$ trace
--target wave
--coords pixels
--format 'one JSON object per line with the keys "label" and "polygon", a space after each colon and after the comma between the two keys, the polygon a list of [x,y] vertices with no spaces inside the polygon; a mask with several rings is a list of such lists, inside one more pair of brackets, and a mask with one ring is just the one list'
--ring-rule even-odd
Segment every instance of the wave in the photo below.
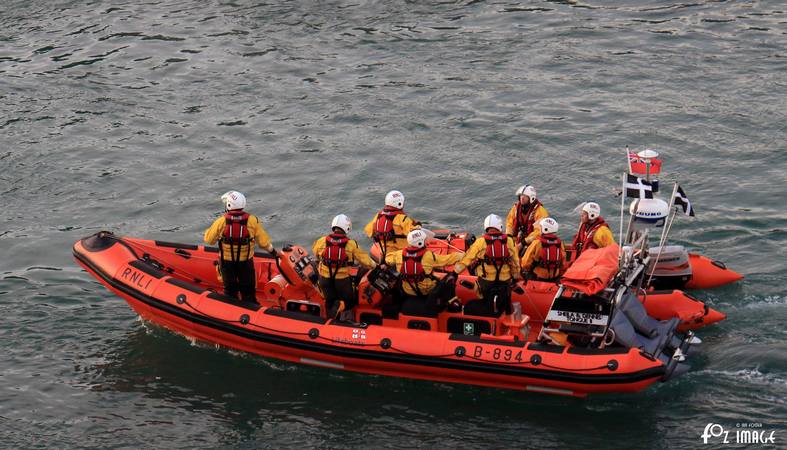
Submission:
{"label": "wave", "polygon": [[787,304],[787,297],[781,296],[765,296],[765,297],[757,299],[742,306],[745,308],[760,308],[765,306],[782,305]]}
{"label": "wave", "polygon": [[759,367],[741,369],[736,371],[726,370],[716,370],[712,369],[700,370],[695,372],[691,372],[691,376],[700,376],[704,377],[709,375],[716,377],[730,378],[736,381],[743,381],[754,384],[767,385],[787,386],[787,379],[776,374],[760,372]]}

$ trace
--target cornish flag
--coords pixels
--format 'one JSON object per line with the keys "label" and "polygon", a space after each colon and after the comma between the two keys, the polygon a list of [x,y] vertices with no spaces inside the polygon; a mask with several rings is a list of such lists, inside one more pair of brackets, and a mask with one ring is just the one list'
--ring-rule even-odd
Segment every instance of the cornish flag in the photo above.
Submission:
{"label": "cornish flag", "polygon": [[642,198],[653,199],[653,188],[652,184],[634,175],[627,174],[627,181],[625,185],[626,191],[626,196],[632,198]]}
{"label": "cornish flag", "polygon": [[695,212],[688,198],[680,185],[679,184],[675,193],[674,201],[675,205],[679,205],[682,207],[684,214],[691,216],[695,216]]}

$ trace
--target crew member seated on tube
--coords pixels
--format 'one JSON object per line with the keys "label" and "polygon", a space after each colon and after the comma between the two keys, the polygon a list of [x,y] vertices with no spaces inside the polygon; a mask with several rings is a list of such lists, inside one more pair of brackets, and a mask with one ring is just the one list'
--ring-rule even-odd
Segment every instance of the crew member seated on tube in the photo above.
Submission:
{"label": "crew member seated on tube", "polygon": [[407,236],[408,247],[400,251],[387,253],[386,263],[394,266],[400,276],[403,294],[401,312],[408,315],[435,317],[455,295],[455,286],[456,276],[452,273],[447,275],[441,280],[434,276],[434,268],[456,264],[465,254],[460,252],[443,255],[437,255],[425,247],[429,236],[426,231],[420,229],[409,232]]}
{"label": "crew member seated on tube", "polygon": [[615,243],[613,235],[609,227],[600,214],[601,210],[599,205],[594,202],[588,202],[583,205],[580,214],[580,223],[578,231],[574,238],[572,245],[575,258],[579,256],[583,250],[589,249],[606,247]]}
{"label": "crew member seated on tube", "polygon": [[230,191],[221,196],[225,209],[225,214],[221,217],[217,218],[204,234],[204,241],[208,244],[212,245],[219,241],[220,262],[219,269],[224,286],[225,295],[230,297],[237,298],[239,292],[242,301],[256,302],[256,279],[253,260],[255,244],[276,256],[276,252],[266,231],[257,217],[244,211],[246,204],[246,198],[242,193],[235,191]]}
{"label": "crew member seated on tube", "polygon": [[405,196],[399,191],[393,190],[388,192],[385,198],[385,205],[364,228],[366,235],[379,245],[382,255],[380,261],[385,261],[386,257],[389,253],[395,253],[402,250],[408,246],[406,238],[408,233],[414,229],[420,228],[420,223],[414,220],[405,214],[403,210],[405,201]]}
{"label": "crew member seated on tube", "polygon": [[523,273],[527,274],[528,278],[532,278],[541,281],[556,281],[562,273],[565,265],[565,247],[561,240],[557,235],[559,228],[558,222],[552,218],[548,217],[539,221],[537,226],[540,228],[540,234],[528,247],[521,261],[521,266]]}
{"label": "crew member seated on tube", "polygon": [[482,298],[467,303],[464,308],[464,314],[497,316],[504,312],[511,315],[511,285],[513,280],[521,279],[519,261],[513,239],[506,234],[502,233],[503,226],[502,219],[495,214],[491,214],[484,219],[485,234],[474,242],[459,263],[455,267],[455,272],[459,273],[467,267],[477,276],[477,284]]}
{"label": "crew member seated on tube", "polygon": [[313,254],[319,261],[318,271],[319,275],[318,286],[324,298],[328,318],[337,318],[341,312],[350,310],[357,305],[357,300],[350,275],[350,266],[356,262],[367,268],[372,268],[376,265],[370,258],[367,252],[361,249],[356,241],[347,236],[353,226],[349,218],[342,213],[333,218],[331,225],[332,229],[331,233],[316,240],[312,247]]}
{"label": "crew member seated on tube", "polygon": [[519,257],[523,254],[528,245],[532,243],[539,236],[539,230],[536,226],[536,222],[549,216],[546,209],[537,198],[537,194],[535,188],[529,185],[524,185],[517,189],[516,193],[518,201],[513,205],[509,211],[506,222],[506,233],[514,238],[517,248]]}

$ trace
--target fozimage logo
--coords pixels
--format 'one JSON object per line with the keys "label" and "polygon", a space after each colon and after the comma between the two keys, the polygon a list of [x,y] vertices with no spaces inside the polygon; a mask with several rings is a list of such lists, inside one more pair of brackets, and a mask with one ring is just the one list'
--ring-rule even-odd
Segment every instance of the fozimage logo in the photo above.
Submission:
{"label": "fozimage logo", "polygon": [[738,444],[775,444],[775,431],[764,430],[762,423],[737,423],[735,430],[726,430],[722,425],[714,423],[708,423],[705,427],[701,437],[703,444],[714,443],[718,443],[727,444],[731,443]]}

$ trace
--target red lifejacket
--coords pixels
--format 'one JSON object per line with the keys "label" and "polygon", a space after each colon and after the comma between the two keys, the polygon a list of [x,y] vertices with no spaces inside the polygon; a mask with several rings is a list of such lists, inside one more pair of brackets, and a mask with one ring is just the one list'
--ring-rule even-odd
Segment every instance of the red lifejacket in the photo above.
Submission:
{"label": "red lifejacket", "polygon": [[223,242],[237,245],[248,244],[250,239],[247,225],[249,214],[241,210],[228,211],[224,216],[225,220],[225,226],[221,238]]}
{"label": "red lifejacket", "polygon": [[489,232],[483,235],[487,245],[485,250],[484,263],[495,266],[499,270],[503,265],[508,263],[511,257],[507,243],[508,236],[499,232]]}
{"label": "red lifejacket", "polygon": [[535,264],[544,268],[551,272],[558,270],[562,267],[562,264],[565,257],[563,253],[562,244],[561,240],[554,234],[540,235],[539,239],[541,243],[541,251],[540,258]]}
{"label": "red lifejacket", "polygon": [[585,249],[598,248],[593,241],[593,237],[598,229],[604,226],[608,226],[602,217],[599,217],[591,223],[587,222],[581,224],[572,244],[575,250],[576,256],[580,256],[581,251]]}
{"label": "red lifejacket", "polygon": [[538,199],[534,202],[523,205],[516,203],[516,212],[514,224],[514,238],[518,237],[522,232],[526,238],[526,236],[533,232],[535,224],[535,214],[538,209],[543,204]]}
{"label": "red lifejacket", "polygon": [[[242,246],[249,244],[251,240],[247,225],[249,214],[241,210],[231,210],[224,215],[225,221],[225,225],[220,238],[219,247],[222,260],[225,260],[224,255],[224,244],[229,246],[230,260],[236,263],[240,261]],[[248,259],[252,258],[251,249],[248,250]]]}
{"label": "red lifejacket", "polygon": [[408,247],[402,251],[402,263],[400,273],[403,280],[412,283],[417,283],[423,281],[427,276],[423,268],[422,259],[427,250],[426,248]]}
{"label": "red lifejacket", "polygon": [[350,240],[345,234],[339,233],[333,233],[325,237],[325,248],[322,253],[321,258],[322,263],[326,265],[329,269],[329,272],[332,269],[338,270],[338,268],[346,266],[348,263],[348,256],[346,250],[346,245]]}
{"label": "red lifejacket", "polygon": [[386,242],[405,237],[406,236],[396,235],[394,229],[394,219],[397,215],[405,213],[400,209],[397,209],[386,205],[383,210],[379,211],[375,222],[372,236],[375,241],[382,242]]}

